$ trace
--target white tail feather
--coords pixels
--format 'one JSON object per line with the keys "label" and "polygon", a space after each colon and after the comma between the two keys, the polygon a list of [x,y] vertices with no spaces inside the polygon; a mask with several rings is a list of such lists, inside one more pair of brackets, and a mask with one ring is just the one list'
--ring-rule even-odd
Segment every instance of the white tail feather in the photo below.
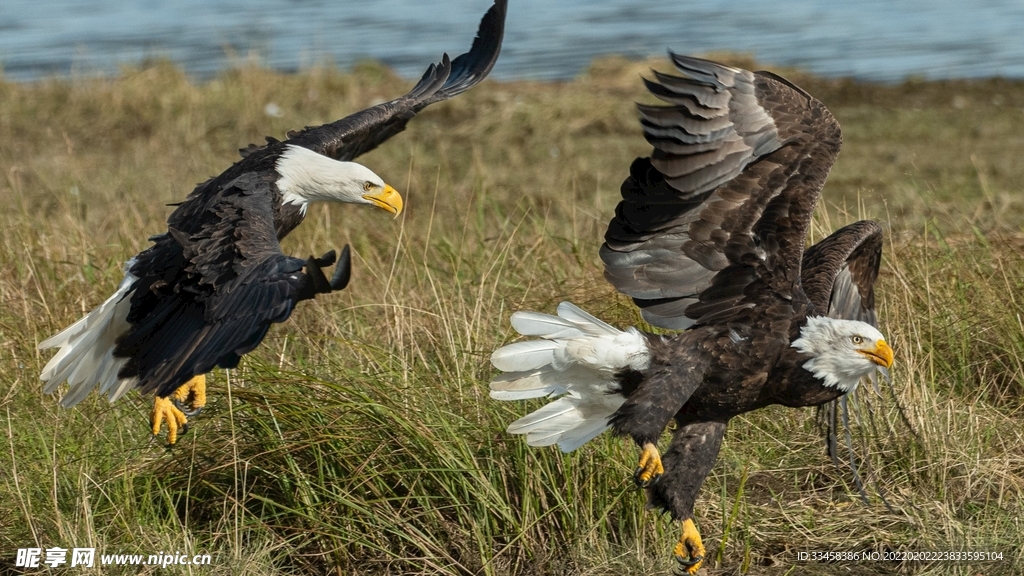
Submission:
{"label": "white tail feather", "polygon": [[535,336],[552,339],[557,338],[575,338],[583,336],[583,332],[574,324],[566,320],[546,314],[526,311],[520,311],[512,314],[511,321],[513,328],[522,335]]}
{"label": "white tail feather", "polygon": [[492,364],[506,373],[495,378],[490,385],[490,397],[499,400],[516,400],[542,397],[561,396],[555,400],[511,424],[508,428],[509,433],[526,435],[527,443],[532,446],[558,445],[564,452],[572,451],[598,435],[608,427],[608,419],[625,400],[619,391],[616,374],[626,368],[641,370],[648,368],[650,359],[644,336],[633,328],[622,332],[567,302],[558,305],[558,317],[534,312],[518,312],[512,315],[512,326],[523,335],[540,336],[545,339],[514,343],[498,349],[492,356]]}
{"label": "white tail feather", "polygon": [[599,435],[608,428],[607,416],[603,419],[599,419],[585,420],[575,427],[562,433],[559,437],[558,445],[561,450],[565,452],[571,452]]}
{"label": "white tail feather", "polygon": [[116,375],[127,360],[113,357],[116,340],[129,326],[126,319],[130,308],[130,293],[136,277],[127,272],[133,262],[126,263],[126,275],[116,292],[84,317],[64,330],[40,343],[38,349],[60,348],[56,355],[45,365],[40,377],[45,382],[44,393],[53,393],[62,382],[68,382],[70,387],[60,403],[67,407],[77,404],[98,384],[101,392],[108,394],[111,401],[116,400],[128,390],[133,379],[119,380]]}
{"label": "white tail feather", "polygon": [[622,333],[618,329],[586,312],[570,302],[564,301],[559,304],[557,308],[557,312],[560,317],[570,321],[586,333],[592,336],[612,335]]}
{"label": "white tail feather", "polygon": [[[569,391],[565,385],[557,381],[558,373],[551,370],[539,370],[530,372],[511,372],[498,375],[490,384],[490,396],[495,399],[502,400],[516,400],[559,395]],[[550,377],[554,375],[555,379]]]}
{"label": "white tail feather", "polygon": [[[567,420],[577,421],[578,417],[573,402],[574,396],[564,396],[523,417],[509,425],[507,431],[513,434],[528,434],[528,444],[535,445],[548,445],[557,442],[557,436],[563,429],[562,424]],[[553,441],[544,443],[544,439],[551,437],[554,432]]]}
{"label": "white tail feather", "polygon": [[551,363],[554,358],[554,352],[557,348],[557,344],[551,341],[541,340],[519,342],[502,347],[492,353],[491,360],[492,364],[500,370],[508,372],[516,372],[536,370]]}

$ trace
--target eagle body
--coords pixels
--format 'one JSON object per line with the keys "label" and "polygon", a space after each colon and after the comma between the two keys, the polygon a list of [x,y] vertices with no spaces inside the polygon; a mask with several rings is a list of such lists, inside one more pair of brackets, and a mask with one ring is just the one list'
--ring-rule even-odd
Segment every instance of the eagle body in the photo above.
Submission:
{"label": "eagle body", "polygon": [[[132,303],[125,319],[132,328],[119,336],[112,356],[125,359],[117,378],[132,379],[142,392],[166,396],[195,374],[202,374],[216,367],[235,368],[242,355],[257,347],[272,324],[286,321],[297,302],[315,295],[309,276],[302,270],[307,261],[284,255],[275,245],[304,220],[306,205],[285,202],[278,182],[283,143],[275,143],[238,161],[226,172],[202,184],[168,216],[168,232],[149,238],[153,245],[135,257],[127,273],[136,279],[126,297]],[[177,329],[167,330],[170,321]]]}
{"label": "eagle body", "polygon": [[[664,335],[617,329],[564,301],[553,316],[531,312],[514,312],[511,324],[521,334],[542,339],[511,344],[495,351],[491,362],[504,373],[491,382],[491,397],[502,400],[555,396],[557,400],[509,425],[508,432],[524,434],[530,446],[556,445],[570,451],[609,428],[643,448],[634,479],[647,490],[648,505],[664,510],[681,523],[681,536],[674,553],[683,568],[692,575],[703,561],[704,549],[692,519],[694,502],[717,457],[729,420],[738,415],[773,404],[795,407],[822,405],[855,390],[860,381],[892,366],[893,352],[875,326],[873,286],[880,262],[882,230],[876,222],[864,221],[848,225],[804,250],[815,204],[842,143],[840,125],[822,103],[786,80],[767,72],[751,72],[696,58],[671,55],[680,77],[654,72],[655,80],[645,80],[648,90],[666,105],[637,105],[645,138],[654,146],[651,156],[634,160],[600,251],[608,282],[633,299],[647,323],[678,332]],[[596,353],[595,339],[623,340],[628,356]],[[658,452],[658,440],[671,422],[677,423],[665,454]]]}
{"label": "eagle body", "polygon": [[[812,305],[805,299],[796,306],[786,302],[778,302],[779,317],[753,324],[737,324],[730,326],[698,326],[676,335],[666,336],[644,333],[650,357],[650,368],[642,372],[627,369],[619,375],[619,394],[627,401],[639,390],[637,397],[618,409],[609,420],[616,433],[636,438],[638,443],[656,442],[670,418],[682,424],[698,419],[728,422],[732,417],[774,404],[795,407],[817,406],[835,400],[850,390],[846,387],[829,385],[803,366],[813,358],[793,346],[808,318],[816,316]],[[677,405],[678,412],[654,416],[660,406],[673,407]]]}
{"label": "eagle body", "polygon": [[[110,298],[76,323],[40,344],[39,348],[60,348],[40,374],[48,394],[66,380],[70,387],[61,404],[72,407],[96,387],[113,401],[133,387],[156,395],[159,400],[178,395],[215,367],[232,368],[261,342],[272,324],[286,321],[299,301],[346,287],[351,272],[347,246],[343,251],[332,278],[328,279],[321,269],[336,262],[334,250],[319,258],[300,259],[284,254],[279,242],[301,223],[310,202],[341,202],[376,206],[396,215],[402,210],[402,197],[370,169],[352,161],[397,134],[424,108],[467,91],[485,78],[497,60],[503,35],[506,0],[496,0],[482,19],[471,49],[453,60],[445,53],[440,62],[430,65],[409,93],[330,123],[289,132],[284,141],[268,137],[263,145],[252,144],[240,151],[243,157],[218,175],[198,185],[167,217],[167,231],[150,238],[152,245],[127,262],[124,281]],[[179,423],[170,427],[169,442],[174,443],[177,427],[187,420],[181,411],[172,407],[154,407],[153,427],[156,434],[162,417]]]}
{"label": "eagle body", "polygon": [[[803,366],[812,358],[792,346],[807,318],[816,316],[811,305],[805,304],[789,318],[783,316],[769,326],[738,325],[731,327],[706,326],[694,328],[677,335],[661,336],[645,332],[653,366],[664,367],[656,374],[635,372],[623,375],[623,392],[645,386],[665,386],[670,389],[680,376],[672,373],[673,367],[687,376],[703,364],[697,358],[706,355],[712,358],[701,375],[700,382],[680,410],[679,415],[698,414],[717,419],[725,419],[774,404],[795,407],[817,406],[834,400],[848,391],[845,387],[830,386]],[[631,419],[621,412],[616,419],[624,423]],[[779,304],[783,310],[789,307]],[[624,427],[620,433],[628,433]]]}

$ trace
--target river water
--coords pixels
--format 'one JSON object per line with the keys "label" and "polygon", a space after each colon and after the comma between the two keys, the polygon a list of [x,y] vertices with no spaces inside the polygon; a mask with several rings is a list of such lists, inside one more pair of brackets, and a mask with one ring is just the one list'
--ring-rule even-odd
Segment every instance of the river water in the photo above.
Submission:
{"label": "river water", "polygon": [[[748,53],[765,63],[799,66],[826,76],[845,76],[878,81],[896,81],[912,76],[927,78],[1003,77],[1024,78],[1024,0],[706,0],[641,2],[625,0],[510,0],[505,42],[494,75],[499,78],[566,79],[578,75],[595,56],[613,54],[640,57],[664,54],[667,48],[690,55],[723,50]],[[414,77],[446,50],[453,56],[466,50],[489,0],[379,0],[1,0],[0,5],[0,64],[6,79],[29,80],[47,76],[114,74],[123,64],[136,64],[150,57],[168,57],[199,78],[206,78],[252,55],[273,68],[290,71],[326,62],[345,68],[360,58],[374,58],[395,67],[403,76]]]}

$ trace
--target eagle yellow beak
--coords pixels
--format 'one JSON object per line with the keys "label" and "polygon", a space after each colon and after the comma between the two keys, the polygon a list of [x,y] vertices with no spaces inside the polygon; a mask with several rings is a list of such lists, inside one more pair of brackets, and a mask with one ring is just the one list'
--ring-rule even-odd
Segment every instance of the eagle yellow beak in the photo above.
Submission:
{"label": "eagle yellow beak", "polygon": [[394,188],[386,184],[379,194],[367,194],[362,196],[362,198],[369,201],[375,205],[393,214],[397,217],[401,212],[403,208],[403,201],[402,197]]}
{"label": "eagle yellow beak", "polygon": [[883,340],[878,340],[875,344],[875,349],[862,349],[857,351],[866,356],[873,362],[887,369],[892,366],[894,358],[894,350]]}

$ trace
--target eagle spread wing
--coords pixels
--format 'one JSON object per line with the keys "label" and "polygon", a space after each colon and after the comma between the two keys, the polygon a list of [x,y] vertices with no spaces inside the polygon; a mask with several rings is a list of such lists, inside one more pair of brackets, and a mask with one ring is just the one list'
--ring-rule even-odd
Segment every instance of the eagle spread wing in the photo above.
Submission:
{"label": "eagle spread wing", "polygon": [[657,81],[647,81],[648,90],[668,106],[640,106],[641,123],[647,140],[655,147],[652,157],[636,159],[622,187],[622,196],[600,252],[608,279],[618,290],[633,297],[648,323],[665,328],[684,329],[696,323],[721,322],[757,305],[749,286],[758,281],[779,294],[790,293],[798,283],[805,235],[821,186],[841,146],[841,128],[825,107],[798,88],[771,73],[740,70],[701,59],[672,55],[673,61],[686,78],[656,74]]}
{"label": "eagle spread wing", "polygon": [[[617,289],[633,297],[648,323],[672,329],[733,320],[758,305],[759,286],[770,286],[772,292],[790,297],[798,285],[817,313],[877,325],[873,287],[881,258],[882,230],[876,222],[864,221],[846,226],[803,252],[806,233],[815,202],[841,144],[841,129],[830,113],[807,93],[771,73],[738,70],[696,59],[673,56],[673,61],[687,79],[655,74],[658,82],[646,81],[650,92],[670,106],[639,106],[645,138],[655,147],[651,158],[636,159],[622,188],[623,198],[610,225],[601,251],[606,277]],[[671,387],[667,381],[660,395],[654,381],[625,403],[614,418],[630,429],[639,424],[626,416],[640,412],[635,405],[657,400],[676,407],[680,381],[690,393],[696,385],[677,374]],[[829,453],[838,465],[836,444],[839,416],[848,427],[848,402],[845,396],[824,406]],[[699,350],[685,350],[686,340],[680,340],[678,353],[699,356]],[[858,487],[862,486],[851,449],[851,466]]]}
{"label": "eagle spread wing", "polygon": [[440,62],[430,66],[412,90],[400,98],[374,106],[332,123],[288,133],[289,142],[308,148],[335,159],[346,161],[372,150],[389,138],[403,131],[409,120],[428,105],[451,98],[468,90],[485,78],[497,60],[502,42],[507,0],[497,0],[482,19],[470,51],[452,60],[445,54]]}

